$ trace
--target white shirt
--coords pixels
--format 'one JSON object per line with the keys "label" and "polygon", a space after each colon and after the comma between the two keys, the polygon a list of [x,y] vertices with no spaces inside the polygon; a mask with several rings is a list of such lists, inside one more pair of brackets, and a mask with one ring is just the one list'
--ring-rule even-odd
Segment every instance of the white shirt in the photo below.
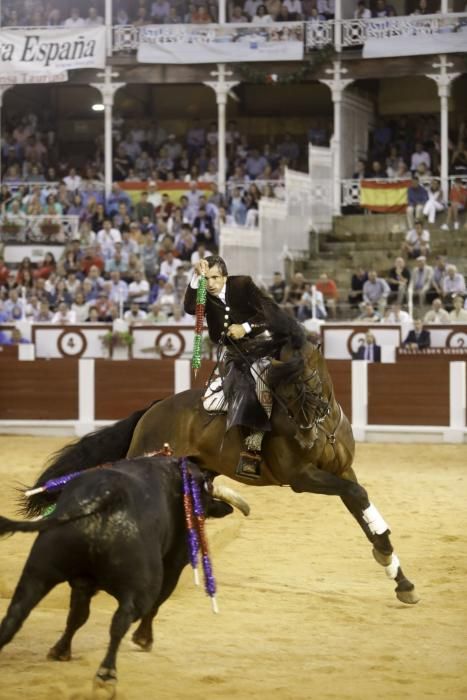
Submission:
{"label": "white shirt", "polygon": [[167,277],[168,281],[172,282],[177,269],[181,266],[182,262],[178,258],[174,258],[170,263],[168,260],[163,260],[160,266],[160,274]]}
{"label": "white shirt", "polygon": [[[226,302],[226,285],[225,283],[222,289],[217,296],[217,297],[225,306]],[[197,289],[199,282],[199,276],[195,272],[190,283],[191,288]],[[248,335],[251,331],[250,323],[246,322],[241,324],[245,330]]]}
{"label": "white shirt", "polygon": [[67,175],[63,180],[66,186],[67,190],[72,191],[74,191],[80,188],[82,182],[82,178],[78,175],[73,176]]}
{"label": "white shirt", "polygon": [[134,281],[130,283],[128,289],[131,301],[142,303],[146,303],[148,301],[149,289],[149,285],[148,281],[144,279],[140,281]]}
{"label": "white shirt", "polygon": [[57,311],[52,318],[52,323],[61,324],[76,323],[76,314],[73,310],[69,310],[63,315],[61,311]]}
{"label": "white shirt", "polygon": [[411,165],[410,170],[415,171],[420,164],[423,163],[427,166],[428,170],[431,165],[431,160],[430,155],[425,151],[420,152],[413,152],[411,159]]}

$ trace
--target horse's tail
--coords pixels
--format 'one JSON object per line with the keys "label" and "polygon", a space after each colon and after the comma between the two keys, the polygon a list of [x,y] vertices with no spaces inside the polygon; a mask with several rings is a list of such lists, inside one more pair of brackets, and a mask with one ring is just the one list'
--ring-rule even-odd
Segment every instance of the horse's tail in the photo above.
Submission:
{"label": "horse's tail", "polygon": [[[32,488],[36,488],[51,480],[75,472],[83,471],[106,462],[114,462],[125,457],[129,448],[134,430],[141,417],[148,409],[147,408],[135,412],[128,417],[92,433],[86,435],[80,439],[67,445],[52,455],[47,467],[40,475]],[[27,518],[40,516],[45,508],[56,501],[56,494],[39,493],[28,497],[21,495],[20,500],[20,513]]]}

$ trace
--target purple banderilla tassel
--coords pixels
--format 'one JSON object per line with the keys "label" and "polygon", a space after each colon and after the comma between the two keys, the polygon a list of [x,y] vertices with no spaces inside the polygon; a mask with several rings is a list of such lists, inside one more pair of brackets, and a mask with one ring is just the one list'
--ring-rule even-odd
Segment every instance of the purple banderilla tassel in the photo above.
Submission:
{"label": "purple banderilla tassel", "polygon": [[183,457],[180,463],[183,485],[183,498],[185,518],[187,530],[187,537],[190,563],[193,569],[195,585],[199,585],[198,562],[198,554],[200,546],[194,517],[192,501],[186,459]]}
{"label": "purple banderilla tassel", "polygon": [[26,491],[25,494],[28,498],[29,497],[36,494],[53,491],[61,488],[84,472],[74,472],[63,476],[49,480],[40,486]]}
{"label": "purple banderilla tassel", "polygon": [[216,590],[216,582],[213,573],[205,530],[205,514],[201,498],[201,494],[199,486],[195,479],[189,474],[189,480],[198,530],[198,534],[201,550],[206,594],[211,598],[213,611],[217,614],[218,610],[215,596]]}

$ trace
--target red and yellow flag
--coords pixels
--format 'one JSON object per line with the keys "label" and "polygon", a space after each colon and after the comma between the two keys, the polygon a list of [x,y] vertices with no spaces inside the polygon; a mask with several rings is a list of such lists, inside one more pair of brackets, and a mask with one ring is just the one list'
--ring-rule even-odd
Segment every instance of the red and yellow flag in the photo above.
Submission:
{"label": "red and yellow flag", "polygon": [[391,181],[371,180],[362,180],[360,192],[360,206],[374,212],[397,213],[405,211],[408,203],[407,192],[408,188],[411,184],[410,180]]}

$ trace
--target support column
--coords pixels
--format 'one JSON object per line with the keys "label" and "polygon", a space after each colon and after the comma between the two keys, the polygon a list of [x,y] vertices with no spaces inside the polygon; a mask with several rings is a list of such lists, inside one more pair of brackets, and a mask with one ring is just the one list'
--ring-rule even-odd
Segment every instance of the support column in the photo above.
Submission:
{"label": "support column", "polygon": [[331,90],[334,113],[334,122],[332,142],[333,160],[333,215],[339,215],[341,211],[341,189],[342,167],[342,93],[349,84],[353,82],[353,79],[344,79],[343,76],[349,71],[342,67],[340,60],[334,61],[333,69],[326,69],[326,73],[330,74],[332,78],[328,80],[322,79],[319,81],[328,86]]}
{"label": "support column", "polygon": [[334,44],[336,52],[340,52],[342,48],[342,0],[335,0],[335,13],[334,18],[335,22],[334,25]]}
{"label": "support column", "polygon": [[105,16],[106,38],[106,53],[108,57],[112,57],[113,43],[113,36],[112,29],[113,25],[112,6],[112,0],[105,0]]}
{"label": "support column", "polygon": [[218,9],[218,18],[219,24],[225,24],[227,20],[226,15],[226,0],[219,0]]}
{"label": "support column", "polygon": [[226,147],[225,138],[226,116],[226,106],[228,93],[239,82],[229,81],[225,77],[232,75],[232,71],[226,71],[225,64],[218,64],[218,70],[211,72],[211,75],[217,76],[217,81],[207,81],[203,83],[213,89],[216,94],[216,100],[218,108],[218,188],[220,193],[225,194],[226,184]]}
{"label": "support column", "polygon": [[[3,96],[7,90],[14,86],[11,85],[2,85],[0,88],[0,144],[3,136],[2,125],[2,114],[3,100]],[[1,182],[2,160],[2,153],[0,147],[0,180]],[[1,1],[0,3],[0,10],[1,8]]]}
{"label": "support column", "polygon": [[117,77],[119,73],[112,73],[110,66],[106,66],[104,73],[99,73],[97,77],[104,77],[104,82],[100,83],[91,83],[91,86],[97,89],[101,94],[104,106],[104,135],[105,163],[104,170],[105,192],[107,198],[110,194],[112,185],[113,165],[112,140],[112,117],[114,98],[115,93],[119,88],[123,87],[126,83],[116,83],[112,82],[112,77]]}
{"label": "support column", "polygon": [[449,195],[449,151],[448,147],[449,139],[449,101],[451,84],[454,79],[460,75],[459,73],[448,73],[448,68],[452,67],[453,63],[447,61],[447,56],[444,54],[440,56],[440,62],[432,64],[434,68],[439,68],[439,73],[431,74],[427,74],[427,77],[435,81],[438,87],[438,95],[440,99],[440,118],[441,126],[440,130],[441,160],[440,167],[441,173],[441,187],[443,195],[443,200],[447,203]]}

